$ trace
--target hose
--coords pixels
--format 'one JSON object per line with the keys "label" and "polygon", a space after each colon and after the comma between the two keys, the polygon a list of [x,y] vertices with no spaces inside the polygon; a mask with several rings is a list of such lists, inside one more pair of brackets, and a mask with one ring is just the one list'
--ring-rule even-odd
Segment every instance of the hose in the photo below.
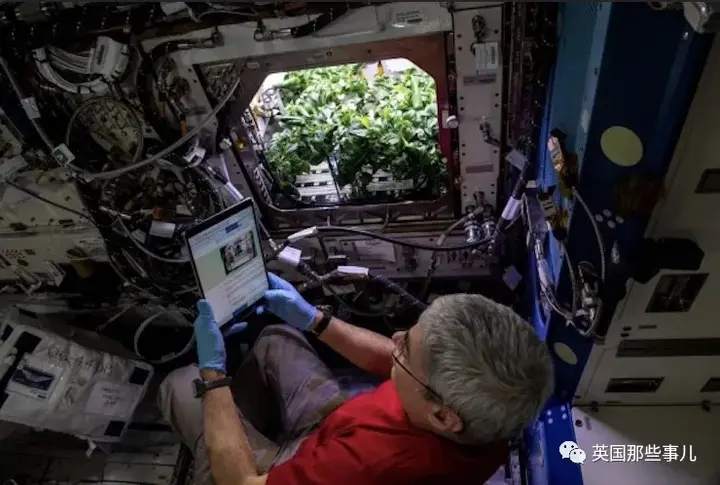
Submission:
{"label": "hose", "polygon": [[241,75],[228,90],[224,97],[220,101],[217,105],[203,121],[185,135],[165,148],[146,159],[121,168],[104,172],[99,172],[95,173],[83,171],[78,171],[88,180],[103,180],[115,178],[153,163],[169,154],[181,146],[200,132],[217,114],[226,105],[241,83]]}
{"label": "hose", "polygon": [[375,281],[381,283],[383,286],[397,295],[403,300],[420,311],[424,311],[428,305],[416,298],[404,289],[384,276],[372,274],[370,274],[371,281]]}
{"label": "hose", "polygon": [[398,239],[388,236],[367,231],[360,229],[348,227],[334,226],[318,226],[317,230],[321,232],[342,232],[364,236],[384,241],[403,246],[421,250],[446,252],[469,249],[490,243],[492,239],[487,239],[471,243],[467,243],[462,245],[452,246],[436,246],[410,242]]}
{"label": "hose", "polygon": [[577,189],[573,187],[572,189],[572,193],[583,209],[585,211],[593,229],[600,253],[600,278],[603,283],[605,281],[606,269],[606,252],[602,236],[597,223],[595,220],[594,216],[588,205]]}
{"label": "hose", "polygon": [[565,261],[567,267],[571,288],[572,295],[571,312],[573,316],[577,314],[577,301],[579,293],[578,293],[576,277],[575,272],[566,247],[561,242],[560,247],[563,252],[563,257]]}
{"label": "hose", "polygon": [[355,309],[343,300],[342,298],[328,282],[324,280],[322,276],[318,275],[307,263],[301,261],[297,267],[298,271],[304,275],[316,281],[321,282],[322,286],[335,298],[339,305],[352,314],[363,317],[374,318],[381,318],[387,315],[385,312],[380,313],[370,312],[365,312]]}
{"label": "hose", "polygon": [[190,258],[180,258],[176,259],[168,258],[156,254],[149,250],[142,244],[131,234],[129,230],[125,224],[122,220],[122,218],[118,218],[117,221],[120,226],[132,243],[145,254],[150,257],[157,260],[165,263],[176,264],[185,264],[190,262]]}
{"label": "hose", "polygon": [[[152,364],[165,364],[185,355],[191,351],[195,343],[195,338],[194,331],[185,347],[178,352],[166,355],[159,359],[155,360],[148,360],[143,354],[139,352],[139,341],[142,334],[151,323],[155,321],[158,317],[171,314],[178,314],[182,316],[182,310],[163,310],[152,315],[143,321],[135,332],[133,342],[133,350],[138,356]],[[189,323],[187,327],[191,327]]]}
{"label": "hose", "polygon": [[131,309],[137,306],[143,302],[137,300],[136,302],[129,304],[109,318],[108,320],[96,328],[96,333],[103,333],[106,328],[112,323],[118,319],[127,312]]}
{"label": "hose", "polygon": [[[420,295],[420,298],[423,302],[427,297],[427,293],[429,289],[432,277],[437,267],[438,261],[438,251],[434,250],[431,256],[431,260]],[[468,220],[473,213],[469,213],[453,223],[438,237],[437,242],[438,247],[442,246],[449,235]]]}

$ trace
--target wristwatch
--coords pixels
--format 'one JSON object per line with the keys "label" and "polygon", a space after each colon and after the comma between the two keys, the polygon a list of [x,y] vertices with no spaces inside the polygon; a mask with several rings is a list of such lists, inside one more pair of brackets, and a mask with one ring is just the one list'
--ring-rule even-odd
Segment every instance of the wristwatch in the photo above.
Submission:
{"label": "wristwatch", "polygon": [[221,378],[208,381],[205,381],[201,379],[197,379],[193,380],[194,397],[199,398],[203,397],[208,391],[219,388],[228,386],[232,383],[232,379],[229,375]]}
{"label": "wristwatch", "polygon": [[308,332],[318,338],[327,328],[332,318],[332,314],[324,311],[320,310],[321,315],[321,319],[315,327],[308,329]]}

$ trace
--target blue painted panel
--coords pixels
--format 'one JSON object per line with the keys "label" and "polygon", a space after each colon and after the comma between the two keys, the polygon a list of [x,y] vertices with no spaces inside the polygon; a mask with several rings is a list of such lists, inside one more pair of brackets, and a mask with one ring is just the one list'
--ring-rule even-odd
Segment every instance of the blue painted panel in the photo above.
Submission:
{"label": "blue painted panel", "polygon": [[[578,148],[585,147],[581,161],[582,167],[579,189],[595,214],[607,209],[614,212],[615,182],[622,174],[636,172],[664,175],[670,160],[710,43],[710,37],[694,35],[679,12],[655,12],[643,3],[607,3],[598,7],[587,69],[588,73],[580,113],[590,113],[586,133],[579,121],[572,132]],[[561,398],[571,401],[593,343],[580,336],[557,317],[551,321],[548,332],[548,342],[562,340],[574,350],[580,361],[574,367],[556,360],[556,379]],[[600,147],[600,137],[607,128],[616,125],[625,126],[638,134],[645,148],[643,159],[635,167],[625,168],[611,163],[604,155]],[[598,266],[599,252],[589,220],[582,210],[572,212],[568,241],[569,253],[574,262],[586,260]],[[613,231],[605,224],[601,228],[606,248],[617,242],[621,255],[628,254],[644,232],[648,220],[639,217],[627,221]],[[576,61],[568,58],[558,56],[555,86],[551,101],[557,105],[567,101],[558,89],[560,73],[568,70],[563,65]],[[561,301],[569,299],[569,282],[565,273],[561,273],[558,290]],[[552,114],[575,113],[575,106],[553,109]],[[554,257],[553,266],[560,266],[558,251],[550,251]],[[550,128],[558,123],[551,115]]]}
{"label": "blue painted panel", "polygon": [[[681,12],[655,12],[644,3],[601,3],[561,4],[560,45],[539,146],[544,147],[549,129],[558,128],[569,134],[567,146],[578,154],[581,165],[580,190],[594,214],[615,209],[615,183],[619,176],[630,173],[639,173],[663,176],[666,172],[712,40],[711,36],[696,34],[689,28]],[[563,441],[575,439],[571,419],[552,419],[545,413],[535,426],[526,432],[532,485],[582,485],[582,478],[579,466],[561,458],[557,450]],[[556,397],[545,410],[556,416],[564,410],[569,414],[568,402],[572,401],[593,343],[582,337],[556,315],[546,323],[535,301],[531,318],[536,331],[551,345],[559,340],[570,346],[578,357],[578,364],[571,366],[555,358]],[[636,166],[628,168],[616,166],[605,157],[600,146],[600,137],[607,128],[618,125],[632,129],[642,141],[644,148],[643,158]],[[592,228],[584,211],[570,208],[571,216],[568,243],[570,257],[574,263],[587,259],[598,267],[599,253]],[[648,222],[645,217],[635,217],[612,230],[605,223],[601,228],[606,247],[617,244],[621,257],[629,254],[642,237]],[[549,250],[551,266],[558,280],[559,301],[569,301],[569,282],[556,244],[551,243]],[[541,149],[537,161],[537,181],[542,188],[558,183],[546,150]],[[536,288],[536,276],[531,273],[529,287]],[[603,316],[608,322],[612,316],[611,310]],[[531,255],[529,268],[536,268]]]}
{"label": "blue painted panel", "polygon": [[556,76],[554,82],[555,93],[562,98],[550,106],[551,112],[550,116],[554,124],[553,128],[557,128],[568,133],[568,146],[574,147],[576,142],[576,135],[577,127],[580,121],[582,100],[586,90],[584,81],[588,76],[593,37],[598,26],[597,17],[599,4],[595,2],[580,2],[578,3],[562,3],[559,10],[559,17],[558,58],[565,60],[556,64]]}

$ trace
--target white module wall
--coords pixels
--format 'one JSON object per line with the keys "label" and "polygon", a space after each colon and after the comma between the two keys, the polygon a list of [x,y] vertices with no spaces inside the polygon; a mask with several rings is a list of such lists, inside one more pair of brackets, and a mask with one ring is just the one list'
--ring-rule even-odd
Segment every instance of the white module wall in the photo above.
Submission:
{"label": "white module wall", "polygon": [[[499,173],[500,157],[499,148],[485,142],[480,127],[484,122],[489,123],[494,136],[498,138],[501,129],[502,83],[503,54],[501,50],[502,20],[502,6],[497,5],[470,10],[465,9],[453,15],[455,33],[454,42],[456,61],[458,112],[460,151],[459,155],[463,211],[477,204],[475,197],[478,192],[482,192],[487,202],[496,206],[496,183]],[[479,42],[473,29],[473,20],[481,16],[485,26],[485,34]]]}
{"label": "white module wall", "polygon": [[[575,441],[586,454],[586,460],[581,466],[583,485],[717,485],[720,481],[720,463],[717,459],[717,451],[720,447],[720,435],[716,432],[720,427],[720,415],[715,412],[707,412],[698,407],[605,407],[596,412],[579,408],[573,409]],[[558,453],[558,450],[548,450],[548,453]]]}
{"label": "white module wall", "polygon": [[[720,112],[716,109],[720,102],[720,43],[716,40],[694,99],[665,182],[666,195],[656,208],[646,234],[650,238],[673,237],[688,238],[697,242],[706,255],[698,271],[663,271],[647,284],[629,283],[627,297],[618,308],[604,344],[594,347],[575,397],[575,404],[665,404],[720,403],[720,326],[718,322],[718,296],[720,292],[720,221],[717,214],[720,207]],[[657,290],[672,279],[678,282],[698,280],[702,283],[694,299],[681,291],[681,285],[670,285],[670,294],[675,293],[673,305],[682,303],[685,311],[648,312],[648,306]],[[665,346],[664,356],[617,357],[628,341],[653,341],[645,345]],[[607,392],[612,378],[621,391],[624,384],[620,379],[650,379],[644,382],[649,388],[642,392],[613,392]]]}

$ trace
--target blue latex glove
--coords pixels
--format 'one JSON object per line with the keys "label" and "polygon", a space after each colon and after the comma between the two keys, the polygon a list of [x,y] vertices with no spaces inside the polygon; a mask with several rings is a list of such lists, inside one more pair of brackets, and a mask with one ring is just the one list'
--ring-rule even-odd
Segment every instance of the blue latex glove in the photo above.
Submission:
{"label": "blue latex glove", "polygon": [[268,273],[269,280],[271,289],[263,293],[267,304],[257,307],[257,313],[262,314],[267,310],[279,317],[291,326],[301,330],[306,330],[310,327],[317,312],[316,308],[307,302],[290,283],[272,273]]}
{"label": "blue latex glove", "polygon": [[[222,334],[216,321],[210,304],[205,300],[199,300],[197,306],[199,313],[194,323],[194,327],[199,365],[199,369],[213,369],[221,372],[225,372],[226,362],[226,352]],[[243,331],[247,326],[247,322],[241,322],[231,326],[225,333],[225,336]]]}

